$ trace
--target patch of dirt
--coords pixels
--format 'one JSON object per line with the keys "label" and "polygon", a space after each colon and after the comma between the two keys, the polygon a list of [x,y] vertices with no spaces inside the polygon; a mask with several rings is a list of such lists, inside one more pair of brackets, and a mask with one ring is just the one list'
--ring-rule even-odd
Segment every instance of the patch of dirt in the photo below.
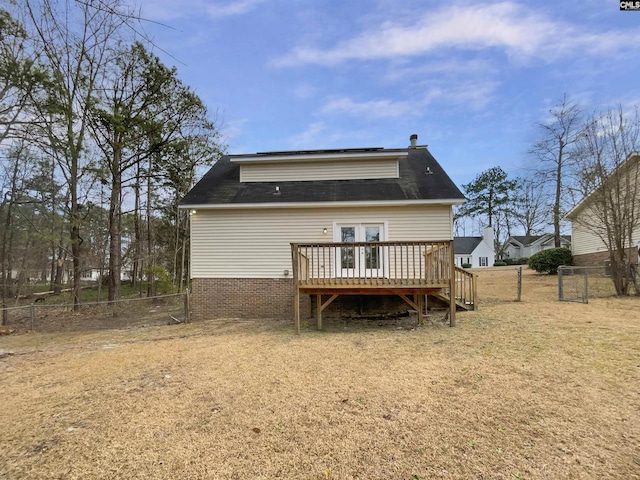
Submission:
{"label": "patch of dirt", "polygon": [[557,302],[557,280],[525,270],[521,303],[510,300],[513,277],[488,270],[479,277],[480,309],[458,314],[455,329],[435,320],[419,328],[400,328],[395,324],[349,322],[349,329],[307,330],[296,336],[291,321],[213,321],[184,325],[100,331],[1,336],[0,350],[15,353],[0,359],[0,399],[4,413],[0,418],[0,478],[23,479],[85,478],[346,479],[411,479],[466,478],[489,479],[640,478],[640,298],[601,298],[586,304]]}

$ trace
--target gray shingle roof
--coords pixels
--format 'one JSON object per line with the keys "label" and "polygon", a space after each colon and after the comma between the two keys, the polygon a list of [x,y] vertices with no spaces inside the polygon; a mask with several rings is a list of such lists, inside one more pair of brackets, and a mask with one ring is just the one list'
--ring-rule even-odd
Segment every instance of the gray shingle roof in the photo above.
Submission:
{"label": "gray shingle roof", "polygon": [[[509,240],[513,239],[517,241],[524,246],[528,246],[541,239],[544,237],[548,237],[553,239],[553,234],[542,234],[544,235],[530,236],[510,236]],[[571,235],[561,235],[561,238],[565,239],[567,242],[571,242]]]}
{"label": "gray shingle roof", "polygon": [[471,254],[480,243],[483,239],[483,237],[454,237],[454,254],[459,255]]}
{"label": "gray shingle roof", "polygon": [[527,246],[538,240],[544,236],[545,235],[540,235],[536,236],[513,236],[510,238],[514,239],[520,243],[524,246]]}
{"label": "gray shingle roof", "polygon": [[[464,200],[464,196],[428,150],[424,148],[410,148],[406,149],[375,149],[384,152],[409,152],[406,156],[399,159],[399,178],[352,180],[295,181],[239,183],[239,165],[230,161],[230,156],[223,156],[179,203],[183,207],[202,205],[280,203],[372,201],[437,200],[460,202]],[[275,186],[279,186],[280,193],[274,196]],[[256,154],[251,156],[259,157],[266,154]],[[358,149],[350,149],[345,152],[352,152]],[[426,173],[427,167],[433,173]],[[277,152],[291,154],[295,152]]]}

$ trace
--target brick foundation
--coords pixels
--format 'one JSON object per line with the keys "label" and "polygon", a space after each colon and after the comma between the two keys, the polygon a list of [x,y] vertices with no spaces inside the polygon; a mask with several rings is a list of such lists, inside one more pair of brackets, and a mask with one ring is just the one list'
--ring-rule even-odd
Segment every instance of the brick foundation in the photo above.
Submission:
{"label": "brick foundation", "polygon": [[[200,320],[220,318],[271,318],[286,319],[293,318],[293,308],[294,291],[292,279],[244,278],[193,278],[192,283],[192,293],[191,298],[192,316],[193,320]],[[300,299],[301,318],[306,318],[309,313],[309,296],[303,295]]]}
{"label": "brick foundation", "polygon": [[[193,320],[203,320],[221,318],[266,318],[293,319],[293,309],[294,291],[292,279],[240,278],[194,278],[192,282],[191,305]],[[334,301],[323,313],[324,318],[334,318],[385,313],[392,314],[407,312],[411,307],[396,295],[367,295],[343,295]],[[315,317],[315,296],[300,294],[300,319]],[[323,301],[327,300],[329,296],[323,295]]]}
{"label": "brick foundation", "polygon": [[577,255],[573,256],[573,266],[604,266],[606,260],[609,260],[609,251],[604,251],[602,252],[593,253],[587,254]]}
{"label": "brick foundation", "polygon": [[[600,252],[578,255],[573,256],[573,266],[604,266],[606,262],[610,260],[610,256],[608,251],[600,251]],[[638,251],[633,247],[629,249],[628,256],[632,264],[637,264],[638,260]]]}

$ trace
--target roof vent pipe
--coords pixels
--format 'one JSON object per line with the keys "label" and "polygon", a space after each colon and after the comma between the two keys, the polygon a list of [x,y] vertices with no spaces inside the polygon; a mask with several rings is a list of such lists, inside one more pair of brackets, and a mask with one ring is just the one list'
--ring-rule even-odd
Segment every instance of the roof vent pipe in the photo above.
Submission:
{"label": "roof vent pipe", "polygon": [[410,137],[410,146],[411,148],[415,148],[417,145],[418,134],[412,134]]}

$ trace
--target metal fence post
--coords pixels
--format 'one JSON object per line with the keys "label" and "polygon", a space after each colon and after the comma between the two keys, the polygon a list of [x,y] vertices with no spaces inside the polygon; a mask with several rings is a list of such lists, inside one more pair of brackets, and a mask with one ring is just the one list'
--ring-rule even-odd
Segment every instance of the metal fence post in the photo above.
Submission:
{"label": "metal fence post", "polygon": [[584,302],[585,304],[588,303],[589,298],[588,283],[588,272],[585,268],[584,283],[584,289],[585,293]]}
{"label": "metal fence post", "polygon": [[185,292],[184,307],[184,313],[185,323],[189,323],[190,317],[190,295],[189,288],[187,288]]}
{"label": "metal fence post", "polygon": [[34,328],[35,318],[35,308],[34,303],[31,303],[30,306],[30,328],[32,331],[36,328]]}
{"label": "metal fence post", "polygon": [[522,266],[520,266],[518,270],[518,274],[517,295],[517,300],[515,301],[519,302],[521,301],[522,285]]}
{"label": "metal fence post", "polygon": [[563,268],[561,265],[558,269],[558,297],[559,301],[563,301]]}

